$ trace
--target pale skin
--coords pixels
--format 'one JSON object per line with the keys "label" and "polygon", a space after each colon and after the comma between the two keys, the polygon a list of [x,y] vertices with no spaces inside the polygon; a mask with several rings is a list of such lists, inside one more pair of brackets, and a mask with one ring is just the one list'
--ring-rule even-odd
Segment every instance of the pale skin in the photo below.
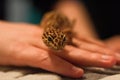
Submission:
{"label": "pale skin", "polygon": [[[71,21],[75,19],[76,19],[76,23],[73,30],[76,34],[77,36],[78,34],[77,38],[80,39],[79,42],[79,44],[78,44],[81,49],[83,46],[82,46],[80,45],[84,45],[84,46],[84,50],[85,49],[89,50],[87,49],[89,48],[91,50],[90,48],[93,46],[91,45],[86,45],[82,42],[82,40],[85,41],[85,40],[92,43],[96,44],[102,47],[106,47],[111,49],[112,51],[111,50],[113,56],[114,55],[116,56],[117,54],[116,60],[117,58],[117,64],[120,64],[120,45],[119,47],[120,43],[120,35],[114,36],[109,39],[108,39],[104,41],[100,40],[99,37],[96,32],[94,28],[94,25],[92,23],[88,13],[83,3],[82,2],[80,3],[76,1],[78,0],[74,1],[64,1],[60,0],[62,1],[58,3],[55,7],[55,9],[61,12],[67,16],[68,16],[68,17]],[[111,53],[107,52],[109,53],[103,53],[105,54],[111,54]],[[92,48],[93,51],[95,49],[93,48]],[[88,47],[86,46],[89,46],[89,47]],[[98,50],[97,48],[96,50]],[[102,53],[104,52],[100,52]],[[75,41],[76,43],[76,40]],[[87,48],[85,48],[86,47],[87,47]]]}
{"label": "pale skin", "polygon": [[[42,28],[38,27],[38,25],[29,24],[23,23],[16,23],[0,21],[0,65],[7,65],[24,66],[28,66],[35,67],[43,69],[60,74],[66,76],[76,78],[81,77],[84,73],[83,69],[78,66],[96,66],[108,68],[111,67],[117,63],[120,63],[120,61],[117,56],[115,55],[119,53],[116,51],[120,50],[120,46],[116,46],[117,50],[112,50],[107,47],[107,45],[113,45],[117,45],[112,40],[113,39],[107,40],[106,39],[107,44],[106,46],[106,44],[96,38],[91,32],[92,28],[89,32],[88,30],[87,27],[90,27],[86,25],[84,25],[84,23],[89,23],[88,22],[88,20],[86,21],[85,19],[85,22],[83,21],[81,24],[83,23],[84,26],[86,26],[86,28],[87,29],[82,29],[88,31],[88,33],[85,31],[83,31],[80,29],[81,34],[77,34],[77,37],[73,37],[73,42],[79,47],[69,46],[65,46],[65,47],[64,51],[58,52],[54,52],[50,50],[49,49],[43,42],[41,38],[43,30]],[[64,5],[60,3],[58,6],[58,7],[61,12],[66,14],[67,16],[67,12],[64,12],[65,7],[63,10],[61,6],[60,8],[59,5]],[[78,9],[77,11],[74,9],[78,6],[74,7],[70,4],[72,3],[69,3],[73,8],[76,12],[76,17],[79,16],[81,16],[77,14]],[[75,31],[78,26],[79,20],[78,21],[78,22],[74,28]],[[69,10],[68,12],[68,16],[71,20],[73,15],[69,16]],[[85,35],[91,37],[84,37]],[[117,43],[119,43],[120,44],[119,40]],[[75,4],[77,3],[73,3],[73,5]],[[81,28],[82,28],[82,26],[79,26]],[[113,42],[113,44],[110,43]]]}
{"label": "pale skin", "polygon": [[105,40],[105,42],[109,48],[117,52],[117,54],[115,54],[117,57],[117,63],[119,66],[120,62],[120,35],[115,35],[117,36],[114,36],[110,38]]}

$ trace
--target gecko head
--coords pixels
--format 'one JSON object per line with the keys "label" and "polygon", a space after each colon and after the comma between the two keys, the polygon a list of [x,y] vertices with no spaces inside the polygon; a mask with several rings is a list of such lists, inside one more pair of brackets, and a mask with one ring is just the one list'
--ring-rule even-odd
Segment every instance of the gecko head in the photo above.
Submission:
{"label": "gecko head", "polygon": [[46,45],[47,46],[52,49],[55,50],[62,50],[66,44],[66,36],[60,29],[56,29],[50,28],[45,31],[44,32],[42,36],[43,41]]}

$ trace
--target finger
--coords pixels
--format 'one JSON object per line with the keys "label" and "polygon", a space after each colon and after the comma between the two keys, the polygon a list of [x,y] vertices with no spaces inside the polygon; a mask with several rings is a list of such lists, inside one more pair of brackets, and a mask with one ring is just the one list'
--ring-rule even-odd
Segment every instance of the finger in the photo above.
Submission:
{"label": "finger", "polygon": [[106,46],[101,40],[97,39],[90,38],[82,37],[77,37],[75,38],[81,41],[85,41],[86,42],[95,44],[101,46]]}
{"label": "finger", "polygon": [[109,68],[107,67],[112,67],[116,62],[116,61],[115,57],[107,55],[100,54],[96,53],[92,53],[88,51],[80,49],[78,49],[74,47],[70,46],[66,46],[65,50],[67,51],[65,52],[60,52],[55,54],[59,56],[60,56],[65,59],[73,63],[82,66],[80,65],[87,66],[95,66]]}
{"label": "finger", "polygon": [[81,49],[87,50],[95,53],[100,53],[104,54],[113,55],[115,54],[115,52],[111,50],[106,47],[103,47],[92,43],[92,44],[87,42],[78,40],[79,39],[74,38],[73,40],[73,44],[74,43]]}
{"label": "finger", "polygon": [[117,60],[117,64],[120,65],[120,44],[119,46],[120,41],[120,37],[118,36],[114,36],[116,37],[113,37],[109,39],[105,40],[105,42],[112,51],[113,49],[116,53],[115,54]]}
{"label": "finger", "polygon": [[115,56],[116,54],[117,64],[120,65],[120,53],[116,53]]}
{"label": "finger", "polygon": [[65,75],[63,76],[75,77],[73,78],[81,77],[83,74],[83,70],[79,68],[64,60],[55,55],[48,53],[48,52],[38,48],[32,47],[28,47],[30,48],[25,49],[25,51],[23,51],[15,56],[17,58],[14,60],[17,60],[16,63],[17,64],[19,65],[19,63],[24,63],[24,65],[35,67],[44,69],[50,71],[60,74]]}

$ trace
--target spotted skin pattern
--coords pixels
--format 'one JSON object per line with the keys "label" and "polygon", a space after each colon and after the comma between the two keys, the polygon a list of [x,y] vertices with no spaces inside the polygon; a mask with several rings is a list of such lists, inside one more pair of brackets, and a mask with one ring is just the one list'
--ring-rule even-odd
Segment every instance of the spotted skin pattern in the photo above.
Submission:
{"label": "spotted skin pattern", "polygon": [[72,24],[69,20],[65,15],[58,13],[60,12],[54,11],[53,11],[46,13],[43,17],[42,22],[41,20],[41,25],[44,29],[42,37],[43,42],[47,45],[45,46],[47,46],[53,50],[62,50],[66,44],[70,44],[72,41]]}

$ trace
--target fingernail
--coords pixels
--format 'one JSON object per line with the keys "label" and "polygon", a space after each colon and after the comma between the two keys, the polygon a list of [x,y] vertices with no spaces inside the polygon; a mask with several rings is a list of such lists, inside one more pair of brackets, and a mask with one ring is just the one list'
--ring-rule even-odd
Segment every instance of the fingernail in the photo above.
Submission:
{"label": "fingernail", "polygon": [[115,53],[116,57],[119,57],[120,59],[120,53]]}
{"label": "fingernail", "polygon": [[116,64],[116,58],[114,56],[106,55],[102,55],[102,60],[101,61],[103,66],[106,67],[110,68],[111,67]]}
{"label": "fingernail", "polygon": [[120,53],[115,53],[116,58],[119,60],[120,60]]}
{"label": "fingernail", "polygon": [[112,56],[106,55],[102,55],[101,59],[102,58],[104,60],[110,60],[114,57]]}
{"label": "fingernail", "polygon": [[115,64],[116,64],[116,58],[117,57],[108,55],[104,55],[103,54],[101,62],[102,61],[104,63],[112,65],[111,66]]}

